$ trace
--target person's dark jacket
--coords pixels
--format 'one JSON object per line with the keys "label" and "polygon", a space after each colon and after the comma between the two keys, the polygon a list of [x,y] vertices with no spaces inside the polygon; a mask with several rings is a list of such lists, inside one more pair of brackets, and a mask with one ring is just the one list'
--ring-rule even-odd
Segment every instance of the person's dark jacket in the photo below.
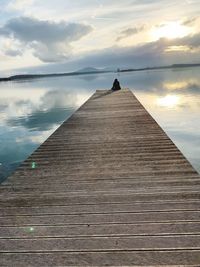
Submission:
{"label": "person's dark jacket", "polygon": [[112,89],[110,90],[117,91],[115,90],[120,90],[121,89],[119,81],[116,79],[115,78]]}

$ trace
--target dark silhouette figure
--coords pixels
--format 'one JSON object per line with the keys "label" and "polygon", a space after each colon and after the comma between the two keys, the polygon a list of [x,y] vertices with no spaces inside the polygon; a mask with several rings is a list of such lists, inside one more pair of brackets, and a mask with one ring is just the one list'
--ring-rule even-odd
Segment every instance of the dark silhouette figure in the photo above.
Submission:
{"label": "dark silhouette figure", "polygon": [[119,81],[116,79],[115,79],[112,87],[111,90],[116,91],[116,90],[120,90],[121,89]]}

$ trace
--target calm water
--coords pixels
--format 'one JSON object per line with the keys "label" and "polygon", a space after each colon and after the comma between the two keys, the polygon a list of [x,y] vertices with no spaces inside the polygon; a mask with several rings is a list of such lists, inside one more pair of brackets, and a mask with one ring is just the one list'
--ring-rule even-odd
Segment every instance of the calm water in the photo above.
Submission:
{"label": "calm water", "polygon": [[[87,100],[90,95],[94,93],[96,89],[103,89],[110,88],[113,80],[117,76],[114,74],[101,74],[99,75],[94,75],[52,78],[20,82],[0,83],[0,181],[4,179],[30,154],[67,118],[83,103]],[[162,70],[126,73],[117,75],[123,87],[130,88],[154,118],[163,128],[174,142],[197,170],[200,172],[200,125],[199,121],[200,115],[200,68],[186,68],[188,69],[166,70]]]}

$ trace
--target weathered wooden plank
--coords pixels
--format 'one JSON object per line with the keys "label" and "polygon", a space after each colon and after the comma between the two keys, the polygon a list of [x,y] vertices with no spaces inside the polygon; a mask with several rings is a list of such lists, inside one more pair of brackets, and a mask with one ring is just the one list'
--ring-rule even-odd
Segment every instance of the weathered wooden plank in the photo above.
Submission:
{"label": "weathered wooden plank", "polygon": [[193,235],[197,234],[200,235],[200,222],[175,222],[173,223],[157,223],[139,224],[135,223],[129,224],[104,224],[78,225],[57,225],[47,226],[49,225],[41,226],[25,226],[10,227],[8,226],[0,227],[0,238],[28,238],[51,237],[89,237],[100,236],[104,237],[119,236],[145,236],[182,235]]}
{"label": "weathered wooden plank", "polygon": [[74,195],[69,196],[66,194],[61,194],[56,196],[55,194],[49,195],[38,194],[33,197],[25,197],[21,196],[13,197],[4,195],[4,197],[0,199],[0,206],[4,207],[15,206],[27,206],[46,205],[50,204],[56,205],[69,204],[67,205],[76,204],[82,204],[115,203],[124,203],[137,202],[160,201],[180,201],[199,200],[200,196],[200,192],[198,191],[189,192],[185,192],[177,193],[178,192],[170,193],[172,192],[146,193],[132,193],[134,194],[127,193],[122,195],[120,194],[101,194],[97,196],[91,193],[92,192],[76,196]]}
{"label": "weathered wooden plank", "polygon": [[148,267],[157,266],[163,266],[163,265],[175,267],[181,266],[188,267],[195,267],[199,266],[200,258],[200,250],[183,250],[173,251],[167,250],[169,251],[137,251],[129,252],[125,251],[121,252],[116,251],[114,252],[68,252],[69,253],[64,252],[30,253],[1,253],[1,260],[2,266],[13,266],[13,261],[15,264],[15,266],[25,267],[30,266],[42,266],[46,267],[65,266],[90,266],[94,267],[101,266],[121,266],[125,267],[130,266],[144,266]]}
{"label": "weathered wooden plank", "polygon": [[118,182],[120,183],[110,182],[83,183],[79,182],[77,183],[49,184],[42,186],[42,184],[34,185],[32,188],[30,185],[24,186],[8,186],[0,187],[0,197],[6,194],[11,196],[24,195],[30,196],[32,194],[44,193],[45,194],[68,193],[76,193],[80,194],[86,192],[90,192],[92,190],[98,194],[100,192],[119,192],[119,189],[123,194],[123,191],[130,192],[146,192],[144,191],[153,192],[160,191],[169,192],[169,191],[173,192],[190,191],[200,189],[200,180],[193,181],[185,181],[181,182],[181,181],[175,182],[177,181],[167,182],[163,183],[158,181],[158,182],[153,181],[153,182],[142,183]]}
{"label": "weathered wooden plank", "polygon": [[28,184],[15,184],[15,187],[11,184],[6,184],[0,187],[0,193],[7,192],[24,192],[22,191],[29,192],[30,190],[47,191],[51,191],[52,189],[57,190],[70,190],[74,191],[79,190],[94,190],[98,188],[102,190],[118,188],[128,188],[141,189],[146,188],[150,189],[155,188],[177,188],[190,187],[194,186],[195,187],[200,185],[200,179],[196,177],[192,178],[191,177],[186,179],[182,178],[171,179],[167,178],[165,180],[155,179],[148,178],[145,182],[144,178],[141,182],[141,179],[135,180],[137,179],[128,179],[122,178],[124,179],[107,180],[105,179],[101,181],[97,180],[97,181],[88,180],[68,181],[67,183],[63,181],[56,183],[56,180],[52,183],[45,184],[41,183],[36,183],[32,185]]}
{"label": "weathered wooden plank", "polygon": [[155,212],[164,211],[168,212],[169,211],[200,211],[200,204],[198,200],[196,201],[170,202],[151,202],[139,203],[135,202],[130,204],[131,203],[118,203],[114,204],[110,203],[96,204],[90,205],[86,204],[72,205],[62,205],[58,206],[54,205],[49,205],[21,207],[17,206],[3,207],[0,208],[0,214],[5,216],[14,215],[33,215],[56,214],[84,214],[113,213],[123,212],[125,213],[130,212],[134,213],[141,212],[149,212],[153,211]]}
{"label": "weathered wooden plank", "polygon": [[[91,189],[92,185],[91,187],[83,187],[79,189],[74,189],[69,186],[57,187],[52,185],[52,188],[48,187],[49,188],[29,188],[21,189],[11,188],[9,189],[7,188],[3,190],[0,190],[0,198],[5,196],[5,194],[10,197],[23,196],[21,197],[27,196],[29,197],[38,194],[48,195],[55,194],[53,195],[67,194],[71,195],[88,193]],[[176,186],[172,187],[168,186],[158,187],[149,187],[145,186],[141,187],[132,187],[132,185],[127,185],[125,186],[121,186],[121,188],[117,187],[118,186],[113,186],[110,188],[99,188],[95,185],[93,193],[97,194],[96,195],[100,194],[109,193],[116,193],[120,194],[144,192],[148,191],[149,193],[166,192],[180,192],[193,191],[200,190],[200,185],[184,186]]]}
{"label": "weathered wooden plank", "polygon": [[[199,181],[199,176],[191,174],[191,172],[186,172],[185,170],[184,176],[185,177],[181,176],[181,172],[177,173],[172,173],[166,174],[160,173],[151,173],[151,175],[147,173],[136,173],[132,178],[126,174],[120,173],[119,172],[117,178],[112,173],[108,174],[104,177],[102,177],[102,174],[98,174],[95,177],[93,172],[90,176],[84,173],[76,174],[77,175],[71,174],[58,174],[57,177],[59,179],[54,179],[55,177],[53,174],[53,172],[50,174],[43,173],[42,175],[38,175],[33,172],[28,175],[18,174],[13,174],[13,181],[5,181],[2,186],[3,187],[4,185],[19,186],[29,185],[33,183],[33,185],[59,184],[67,184],[71,182],[77,182],[82,183],[87,182],[102,182],[106,181],[113,182],[115,181],[117,183],[121,180],[125,181],[128,180],[132,182],[139,182],[143,183],[150,182],[159,182],[163,183],[171,181],[184,181],[182,182],[189,181],[187,182],[194,181]],[[35,177],[35,183],[34,180],[34,175]]]}
{"label": "weathered wooden plank", "polygon": [[118,251],[149,250],[165,250],[172,249],[170,250],[185,249],[200,249],[200,235],[191,235],[183,236],[185,235],[163,236],[144,236],[136,237],[132,236],[128,237],[95,237],[91,236],[88,238],[84,237],[58,238],[41,238],[15,239],[11,238],[5,239],[0,239],[0,250],[3,252],[29,252],[34,251],[36,252],[61,251],[75,252],[80,251],[95,251],[93,252],[102,251]]}
{"label": "weathered wooden plank", "polygon": [[0,226],[15,226],[38,225],[44,225],[75,224],[89,224],[120,223],[134,223],[138,222],[142,223],[153,222],[165,222],[188,221],[200,221],[200,211],[181,211],[161,212],[155,211],[157,212],[149,212],[127,213],[119,213],[105,214],[107,213],[99,214],[93,214],[61,215],[57,215],[53,214],[53,216],[47,215],[31,215],[23,216],[25,215],[12,216],[8,216],[0,217]]}

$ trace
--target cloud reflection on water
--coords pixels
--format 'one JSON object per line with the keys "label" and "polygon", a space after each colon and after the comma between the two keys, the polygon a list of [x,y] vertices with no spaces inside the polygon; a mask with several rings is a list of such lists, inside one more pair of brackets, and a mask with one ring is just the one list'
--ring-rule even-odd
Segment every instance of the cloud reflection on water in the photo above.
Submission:
{"label": "cloud reflection on water", "polygon": [[4,164],[0,168],[0,180],[2,168],[7,166],[3,173],[8,172],[9,167],[14,170],[15,163],[21,162],[31,153],[67,118],[97,89],[109,89],[113,81],[116,77],[120,80],[122,87],[130,88],[155,119],[163,128],[194,166],[200,171],[200,126],[199,122],[200,108],[200,87],[199,68],[192,68],[184,70],[161,70],[115,74],[88,75],[85,79],[78,77],[65,77],[35,80],[27,82],[17,83],[4,83],[0,84],[0,143],[1,148],[0,153],[0,162]]}
{"label": "cloud reflection on water", "polygon": [[21,84],[17,83],[15,88],[13,83],[1,84],[0,89],[1,94],[0,99],[0,148],[0,161],[2,164],[0,168],[0,180],[2,180],[6,173],[8,174],[18,166],[18,164],[26,158],[30,154],[51,134],[55,131],[57,127],[73,113],[81,104],[87,100],[91,93],[84,90],[71,90],[68,88],[64,90],[59,88],[52,89],[49,84],[50,80],[48,80],[46,86],[40,86],[40,81],[35,83],[27,82]]}
{"label": "cloud reflection on water", "polygon": [[[142,90],[138,87],[133,90],[138,98],[154,118],[165,131],[182,152],[189,160],[196,169],[200,172],[200,126],[199,122],[200,110],[200,79],[198,74],[199,68],[195,69],[194,69],[175,71],[177,72],[167,71],[162,79],[162,83],[158,78],[158,83],[150,86],[146,86],[146,90]],[[143,82],[143,86],[145,87]]]}

